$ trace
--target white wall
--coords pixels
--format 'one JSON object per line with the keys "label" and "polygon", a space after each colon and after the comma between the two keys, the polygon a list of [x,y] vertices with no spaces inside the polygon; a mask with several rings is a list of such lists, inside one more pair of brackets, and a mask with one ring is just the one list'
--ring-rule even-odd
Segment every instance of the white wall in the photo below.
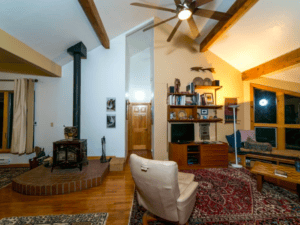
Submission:
{"label": "white wall", "polygon": [[[107,50],[100,46],[89,52],[87,58],[82,60],[81,99],[81,138],[88,139],[88,156],[101,156],[101,137],[106,136],[106,154],[110,156],[125,157],[125,76],[126,36],[133,31],[142,27],[152,21],[152,19],[137,27],[115,38],[110,41],[110,49]],[[0,79],[29,78],[34,78],[39,80],[35,87],[36,93],[36,97],[35,120],[37,124],[35,128],[35,146],[44,147],[47,154],[52,155],[53,142],[64,138],[63,131],[63,125],[72,125],[73,93],[73,61],[62,67],[62,78],[56,78],[10,74],[0,73]],[[5,156],[9,156],[12,160],[12,164],[28,163],[28,159],[33,158],[35,154],[21,156],[9,154],[0,154],[0,157]],[[116,113],[106,112],[106,97],[116,97]],[[112,114],[116,115],[116,128],[106,128],[106,114]],[[13,90],[13,83],[4,82],[0,82],[0,90]],[[49,125],[53,123],[53,128]]]}
{"label": "white wall", "polygon": [[[0,73],[1,79],[11,79],[23,77],[24,78],[31,78],[38,79],[38,83],[35,84],[35,93],[36,98],[35,103],[35,121],[38,123],[35,127],[34,145],[45,148],[46,154],[52,155],[52,150],[53,142],[58,140],[63,139],[63,125],[72,125],[72,75],[72,64],[68,64],[62,68],[63,76],[62,78],[54,78],[31,76],[24,76]],[[26,155],[0,154],[0,157],[7,156],[11,158],[11,164],[28,163],[28,159],[35,157],[35,154]],[[12,90],[14,82],[0,82],[1,83],[0,90]],[[55,123],[53,127],[50,126],[51,122]]]}
{"label": "white wall", "polygon": [[151,71],[152,73],[151,66],[151,50],[152,49],[148,48],[143,51],[136,54],[130,58],[130,65],[129,88],[129,98],[130,102],[150,102],[152,97],[151,84],[150,77],[151,79]]}

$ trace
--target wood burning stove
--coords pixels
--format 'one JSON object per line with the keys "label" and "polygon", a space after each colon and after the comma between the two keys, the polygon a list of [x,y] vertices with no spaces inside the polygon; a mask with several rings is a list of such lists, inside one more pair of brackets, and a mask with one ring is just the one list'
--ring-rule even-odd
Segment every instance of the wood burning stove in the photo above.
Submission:
{"label": "wood burning stove", "polygon": [[78,167],[82,170],[82,166],[88,164],[87,155],[87,139],[83,139],[67,140],[63,140],[57,141],[53,143],[53,161],[52,172],[54,168],[54,167],[59,166],[63,168],[67,168]]}

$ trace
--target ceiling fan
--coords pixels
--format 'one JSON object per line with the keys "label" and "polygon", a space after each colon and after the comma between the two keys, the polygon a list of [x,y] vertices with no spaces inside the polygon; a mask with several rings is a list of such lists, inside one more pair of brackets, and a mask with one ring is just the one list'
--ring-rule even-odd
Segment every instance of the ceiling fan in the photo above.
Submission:
{"label": "ceiling fan", "polygon": [[131,5],[136,6],[154,9],[171,12],[176,14],[176,16],[170,18],[151,26],[147,27],[142,31],[146,31],[150,29],[160,25],[176,18],[180,19],[179,20],[166,41],[170,42],[181,24],[183,20],[187,20],[192,34],[194,38],[198,37],[200,34],[196,24],[194,20],[193,15],[200,16],[212,19],[219,20],[228,20],[231,16],[230,14],[221,12],[204,9],[197,8],[214,0],[184,0],[183,2],[180,0],[174,0],[176,7],[175,11],[174,9],[144,4],[142,3],[131,3]]}

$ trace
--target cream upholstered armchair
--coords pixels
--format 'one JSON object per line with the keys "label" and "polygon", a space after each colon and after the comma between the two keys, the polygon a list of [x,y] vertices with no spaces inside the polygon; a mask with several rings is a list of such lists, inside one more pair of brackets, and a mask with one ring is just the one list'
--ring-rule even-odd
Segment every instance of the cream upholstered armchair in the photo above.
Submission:
{"label": "cream upholstered armchair", "polygon": [[147,211],[143,216],[143,224],[148,224],[148,221],[154,220],[158,217],[165,220],[175,222],[179,222],[179,224],[186,224],[190,216],[196,201],[196,195],[198,183],[193,181],[195,175],[178,172],[178,166],[176,162],[170,161],[161,161],[145,159],[134,154],[130,155],[130,167],[133,179],[136,185],[138,200],[139,205],[143,206]]}

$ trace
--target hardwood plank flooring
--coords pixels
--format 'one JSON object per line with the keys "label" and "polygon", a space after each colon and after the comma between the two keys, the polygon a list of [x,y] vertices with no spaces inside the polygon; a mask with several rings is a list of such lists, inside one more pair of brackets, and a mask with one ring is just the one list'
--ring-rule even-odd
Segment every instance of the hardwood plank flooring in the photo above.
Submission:
{"label": "hardwood plank flooring", "polygon": [[[20,194],[12,190],[11,184],[8,186],[0,190],[0,219],[5,217],[22,216],[55,215],[62,214],[75,214],[92,213],[105,212],[109,213],[107,224],[109,225],[114,224],[122,225],[123,224],[128,224],[132,204],[134,189],[134,183],[131,176],[129,164],[126,163],[124,171],[116,172],[110,172],[104,181],[103,184],[97,187],[82,191],[64,195],[48,196],[29,196]],[[134,153],[147,158],[151,158],[151,152],[146,150],[140,150],[136,151],[129,151],[129,155]]]}

